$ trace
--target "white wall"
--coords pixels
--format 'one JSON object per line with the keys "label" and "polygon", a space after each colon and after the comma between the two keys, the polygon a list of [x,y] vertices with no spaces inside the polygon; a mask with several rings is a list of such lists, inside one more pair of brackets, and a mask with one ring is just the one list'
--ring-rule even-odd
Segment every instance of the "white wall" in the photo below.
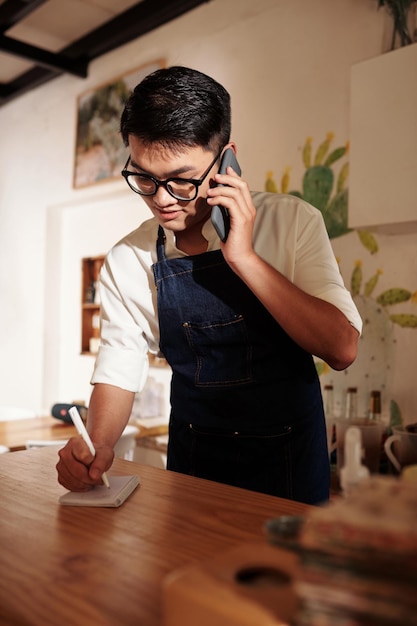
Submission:
{"label": "white wall", "polygon": [[47,412],[53,402],[86,397],[89,393],[88,382],[93,364],[91,357],[79,356],[80,292],[79,284],[80,258],[104,252],[123,234],[129,231],[146,216],[139,199],[128,192],[123,180],[77,190],[72,189],[77,95],[87,90],[150,61],[163,57],[168,65],[183,64],[205,71],[224,84],[231,93],[234,112],[233,131],[245,177],[253,188],[263,188],[266,170],[272,169],[279,174],[289,164],[293,165],[292,176],[297,177],[301,145],[312,132],[318,140],[331,129],[343,144],[348,137],[350,65],[379,54],[386,48],[387,28],[386,16],[374,0],[242,0],[212,0],[167,25],[93,62],[86,80],[64,76],[0,108],[0,247],[1,251],[0,284],[2,303],[0,310],[0,404],[19,404]]}
{"label": "white wall", "polygon": [[94,356],[80,355],[81,345],[81,316],[80,309],[82,285],[81,262],[82,257],[97,256],[107,252],[114,243],[133,229],[148,216],[146,207],[139,197],[135,197],[127,188],[120,191],[81,201],[48,207],[47,224],[48,228],[46,245],[47,249],[45,304],[44,385],[44,403],[50,407],[55,401],[69,402],[77,398],[88,402],[91,391],[89,382],[94,362]]}

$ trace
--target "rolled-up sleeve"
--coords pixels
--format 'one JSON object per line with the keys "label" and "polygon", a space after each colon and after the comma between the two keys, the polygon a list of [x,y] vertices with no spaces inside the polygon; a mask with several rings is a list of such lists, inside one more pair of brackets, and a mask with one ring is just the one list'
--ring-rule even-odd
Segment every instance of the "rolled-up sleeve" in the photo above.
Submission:
{"label": "rolled-up sleeve", "polygon": [[327,233],[321,212],[306,202],[294,196],[281,194],[254,193],[254,202],[258,209],[255,227],[255,248],[262,257],[302,290],[339,308],[353,326],[361,333],[362,329],[362,321],[351,295],[345,285]]}
{"label": "rolled-up sleeve", "polygon": [[107,256],[100,275],[101,322],[100,337],[100,346],[91,380],[91,384],[102,383],[111,384],[133,392],[140,391],[145,384],[149,369],[148,352],[158,353],[159,336],[156,306],[156,295],[152,272],[152,253],[140,245],[143,237],[139,229],[114,246]]}

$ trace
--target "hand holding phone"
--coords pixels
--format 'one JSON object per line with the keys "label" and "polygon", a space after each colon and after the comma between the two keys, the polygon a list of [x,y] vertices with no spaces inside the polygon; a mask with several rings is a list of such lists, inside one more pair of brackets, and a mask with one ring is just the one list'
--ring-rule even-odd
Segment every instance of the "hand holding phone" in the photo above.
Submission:
{"label": "hand holding phone", "polygon": [[[230,227],[230,217],[227,209],[220,205],[216,205],[212,208],[211,217],[212,223],[218,235],[223,242],[225,242],[229,233]],[[219,173],[222,174],[226,174],[227,167],[231,166],[234,171],[240,176],[241,174],[241,170],[236,158],[234,151],[229,147],[224,153],[220,164]]]}

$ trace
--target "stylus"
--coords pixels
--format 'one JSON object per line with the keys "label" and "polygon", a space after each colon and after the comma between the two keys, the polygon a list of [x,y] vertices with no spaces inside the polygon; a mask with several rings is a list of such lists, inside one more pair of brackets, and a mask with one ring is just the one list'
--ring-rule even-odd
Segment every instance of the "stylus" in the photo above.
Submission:
{"label": "stylus", "polygon": [[[68,410],[75,427],[80,435],[87,445],[91,453],[95,456],[96,452],[93,444],[80,415],[76,407],[72,407]],[[107,488],[110,488],[110,484],[107,476],[105,472],[102,475],[103,482]]]}

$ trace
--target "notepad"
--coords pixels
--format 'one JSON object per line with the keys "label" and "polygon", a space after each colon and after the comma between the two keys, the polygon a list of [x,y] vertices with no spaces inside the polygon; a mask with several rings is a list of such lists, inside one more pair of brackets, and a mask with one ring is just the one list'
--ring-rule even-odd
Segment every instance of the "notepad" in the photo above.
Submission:
{"label": "notepad", "polygon": [[99,485],[87,492],[68,492],[59,498],[59,502],[64,505],[75,506],[98,507],[118,507],[122,505],[128,497],[137,487],[140,483],[140,477],[136,475],[128,476],[109,476],[110,489],[103,485]]}

